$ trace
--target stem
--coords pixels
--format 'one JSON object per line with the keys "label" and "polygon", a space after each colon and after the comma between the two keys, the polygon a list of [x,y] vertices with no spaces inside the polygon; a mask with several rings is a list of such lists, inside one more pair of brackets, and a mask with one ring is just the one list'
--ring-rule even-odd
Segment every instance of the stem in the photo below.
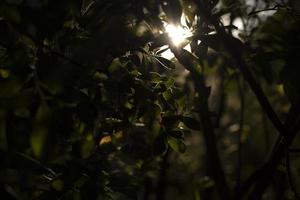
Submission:
{"label": "stem", "polygon": [[292,178],[292,175],[290,163],[290,158],[289,151],[287,148],[286,153],[286,168],[288,180],[290,187],[294,194],[296,198],[296,199],[300,199],[300,197],[296,189],[296,187]]}
{"label": "stem", "polygon": [[237,196],[241,183],[241,174],[242,156],[242,143],[241,138],[243,130],[244,120],[245,101],[245,97],[244,93],[245,87],[244,81],[242,82],[242,86],[237,77],[238,85],[238,90],[240,98],[240,120],[239,125],[238,142],[238,147],[237,164],[237,168],[236,187],[236,196]]}

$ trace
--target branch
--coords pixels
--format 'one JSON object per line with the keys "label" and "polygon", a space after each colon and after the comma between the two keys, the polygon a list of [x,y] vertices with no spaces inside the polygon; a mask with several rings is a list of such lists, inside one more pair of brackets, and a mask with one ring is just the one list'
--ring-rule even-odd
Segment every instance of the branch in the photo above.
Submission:
{"label": "branch", "polygon": [[239,190],[241,183],[241,174],[242,156],[242,143],[241,138],[243,130],[244,120],[245,101],[245,97],[244,93],[245,87],[244,80],[242,86],[237,77],[238,87],[238,91],[240,98],[240,118],[239,125],[238,142],[238,147],[237,164],[237,168],[236,187],[236,198],[238,195]]}
{"label": "branch", "polygon": [[208,157],[208,164],[212,177],[215,181],[217,190],[220,194],[220,198],[226,200],[231,199],[231,195],[229,189],[221,163],[219,155],[217,148],[216,140],[213,126],[210,117],[211,119],[210,113],[208,107],[208,95],[207,88],[204,81],[202,74],[195,68],[195,61],[197,64],[197,58],[194,58],[194,60],[190,60],[193,58],[187,57],[186,50],[182,49],[176,47],[171,44],[169,44],[171,50],[179,62],[181,64],[191,73],[196,90],[200,94],[199,101],[199,109],[200,109],[198,113],[200,118],[203,129],[203,135],[207,151]]}
{"label": "branch", "polygon": [[243,184],[239,192],[241,198],[250,188],[255,182],[256,184],[252,193],[253,200],[259,198],[270,183],[272,176],[276,170],[276,166],[280,163],[281,159],[285,156],[286,148],[290,145],[299,129],[299,119],[297,122],[297,118],[299,118],[300,113],[299,109],[300,105],[296,104],[292,104],[286,120],[284,126],[290,130],[291,135],[285,140],[282,135],[280,135],[274,145],[273,150],[270,157],[266,163],[252,174]]}
{"label": "branch", "polygon": [[290,148],[288,151],[291,153],[300,153],[300,149],[296,149]]}
{"label": "branch", "polygon": [[38,40],[29,34],[27,33],[20,33],[19,31],[17,31],[21,34],[31,39],[35,44],[44,48],[48,50],[54,55],[64,60],[65,60],[74,65],[82,68],[86,68],[86,66],[67,56],[62,53],[59,52],[51,48],[50,46],[46,45],[42,42]]}
{"label": "branch", "polygon": [[[52,53],[54,55],[64,60],[65,60],[74,65],[82,68],[86,68],[86,66],[67,56],[62,53],[55,50],[50,47],[51,46],[46,45],[41,41],[40,41],[31,35],[25,32],[21,31],[16,27],[12,26],[15,31],[19,34],[27,37],[33,41],[37,46],[40,46],[46,49]],[[0,43],[2,44],[0,45],[6,45],[4,44]]]}
{"label": "branch", "polygon": [[300,199],[300,197],[296,189],[296,187],[292,178],[291,168],[290,163],[290,158],[289,151],[287,148],[286,153],[286,168],[288,180],[290,187],[294,194],[296,198],[296,199]]}
{"label": "branch", "polygon": [[294,137],[294,132],[282,124],[282,123],[273,109],[262,89],[255,79],[252,73],[243,59],[242,54],[239,48],[241,42],[227,34],[223,27],[219,25],[218,21],[213,18],[209,18],[210,22],[214,25],[218,36],[231,56],[235,61],[244,78],[248,83],[251,89],[254,93],[257,99],[273,125],[277,130],[280,134],[277,144],[279,145],[275,145],[273,153],[269,160],[249,178],[241,188],[238,194],[238,198],[240,198],[249,190],[252,185],[256,182],[256,186],[253,191],[253,197],[258,197],[265,191],[266,187],[270,184],[273,173],[274,174],[276,167],[284,155],[285,146],[290,144]]}
{"label": "branch", "polygon": [[266,8],[261,10],[253,11],[248,14],[248,16],[254,15],[261,12],[269,11],[273,11],[278,10],[279,7],[284,7],[281,5],[275,5],[274,7],[270,8]]}

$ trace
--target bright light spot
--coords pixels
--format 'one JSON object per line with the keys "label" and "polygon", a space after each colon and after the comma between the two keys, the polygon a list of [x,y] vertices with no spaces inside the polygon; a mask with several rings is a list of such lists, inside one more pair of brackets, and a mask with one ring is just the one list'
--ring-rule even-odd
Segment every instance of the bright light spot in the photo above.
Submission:
{"label": "bright light spot", "polygon": [[[165,58],[170,60],[171,59],[175,57],[173,53],[172,53],[170,49],[168,49],[162,53],[161,56]],[[190,45],[186,45],[183,49],[187,50],[187,51],[191,52],[191,50]],[[163,46],[166,47],[168,46]]]}
{"label": "bright light spot", "polygon": [[187,28],[185,28],[181,26],[176,26],[171,24],[167,24],[166,26],[165,24],[165,29],[172,41],[174,45],[178,46],[185,42],[188,37],[192,36],[192,32]]}
{"label": "bright light spot", "polygon": [[236,29],[232,30],[232,33],[234,37],[239,38],[240,38],[239,35],[244,28],[243,22],[242,22],[241,18],[237,18],[233,21],[233,25],[237,27],[237,31]]}
{"label": "bright light spot", "polygon": [[172,53],[170,49],[168,49],[162,53],[161,52],[161,56],[169,60],[173,58],[174,58],[174,54]]}
{"label": "bright light spot", "polygon": [[[193,35],[192,30],[187,27],[186,20],[185,21],[186,18],[183,14],[181,17],[181,25],[177,25],[169,24],[165,22],[164,23],[165,32],[166,32],[174,45],[185,49],[191,52],[190,47],[188,44],[187,38],[191,37]],[[162,53],[161,56],[165,58],[170,59],[174,58],[174,54],[172,53],[170,49],[168,49]],[[168,48],[168,46],[165,46],[160,49]]]}

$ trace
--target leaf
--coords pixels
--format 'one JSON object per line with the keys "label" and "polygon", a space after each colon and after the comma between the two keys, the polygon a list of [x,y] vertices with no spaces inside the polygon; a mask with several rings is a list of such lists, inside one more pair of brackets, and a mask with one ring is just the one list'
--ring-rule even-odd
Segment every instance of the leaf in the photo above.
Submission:
{"label": "leaf", "polygon": [[178,129],[174,129],[170,131],[169,130],[168,134],[173,137],[177,139],[184,139],[184,134],[182,130]]}
{"label": "leaf", "polygon": [[213,34],[209,35],[203,35],[198,38],[200,39],[202,44],[208,46],[216,51],[223,51],[224,49],[223,43],[220,39],[218,34]]}
{"label": "leaf", "polygon": [[35,118],[34,127],[33,131],[30,136],[30,142],[33,153],[37,158],[41,158],[44,154],[46,149],[47,140],[49,135],[49,122],[51,118],[52,114],[51,111],[47,105],[43,104],[42,103],[39,107],[38,111]]}
{"label": "leaf", "polygon": [[1,86],[0,95],[0,99],[3,98],[9,98],[18,93],[22,86],[19,81],[18,81],[16,77],[12,77],[12,76],[0,82],[0,88]]}
{"label": "leaf", "polygon": [[99,143],[100,146],[107,144],[111,142],[111,136],[109,135],[107,136],[102,137]]}
{"label": "leaf", "polygon": [[168,143],[171,148],[175,151],[179,153],[184,153],[186,150],[186,146],[183,141],[182,139],[177,139],[172,137],[168,137]]}
{"label": "leaf", "polygon": [[201,59],[206,58],[208,50],[208,46],[205,44],[201,42],[198,46],[197,44],[195,51],[194,50],[195,55]]}
{"label": "leaf", "polygon": [[10,71],[5,69],[0,69],[0,77],[4,79],[8,78],[10,75]]}
{"label": "leaf", "polygon": [[173,62],[163,57],[159,56],[155,56],[156,61],[163,67],[167,69],[175,69],[176,66],[175,65]]}
{"label": "leaf", "polygon": [[300,84],[299,73],[300,71],[298,66],[291,65],[287,65],[282,69],[281,73],[281,77],[284,84],[284,88],[285,92],[289,98],[291,102],[296,101],[294,100],[299,99],[300,95]]}
{"label": "leaf", "polygon": [[128,70],[125,68],[118,58],[112,61],[112,62],[108,68],[109,69],[107,69],[111,76],[117,80],[119,80],[123,78],[124,77],[129,74]]}
{"label": "leaf", "polygon": [[187,19],[188,23],[186,24],[190,25],[188,24],[192,25],[191,24],[194,20],[197,10],[197,5],[191,0],[184,0],[183,3],[183,7],[182,5],[183,11],[184,13],[188,20]]}
{"label": "leaf", "polygon": [[162,81],[165,77],[165,76],[160,74],[156,72],[150,72],[149,75],[150,73],[150,78],[153,83],[158,83]]}
{"label": "leaf", "polygon": [[199,188],[202,190],[204,190],[208,188],[213,187],[215,184],[215,182],[209,177],[206,176],[204,177],[200,180],[198,184],[199,184]]}
{"label": "leaf", "polygon": [[64,183],[61,181],[63,180],[57,179],[52,182],[52,186],[55,190],[60,191],[62,191],[64,187]]}
{"label": "leaf", "polygon": [[228,36],[227,38],[221,38],[221,36],[217,34],[212,34],[208,35],[202,35],[197,39],[201,40],[201,43],[210,47],[216,51],[220,52],[221,51],[226,51],[224,44],[224,41],[221,40],[229,40],[227,43],[233,46],[234,46],[234,48],[242,52],[244,52],[248,49],[247,48],[243,42],[236,38],[232,36]]}
{"label": "leaf", "polygon": [[200,128],[200,122],[193,118],[184,116],[184,117],[181,118],[181,119],[185,126],[191,129],[196,130],[200,130],[201,126]]}
{"label": "leaf", "polygon": [[172,49],[172,50],[176,57],[179,61],[187,70],[191,72],[192,75],[201,74],[200,65],[198,60],[199,60],[195,55],[188,51],[184,49]]}
{"label": "leaf", "polygon": [[86,136],[83,140],[80,147],[81,147],[81,155],[83,159],[85,159],[89,157],[91,155],[95,148],[95,144],[93,139],[93,135],[91,134],[90,134]]}
{"label": "leaf", "polygon": [[33,154],[38,158],[42,157],[44,149],[45,148],[48,131],[47,128],[43,127],[37,127],[32,133],[30,137],[30,141],[31,147],[33,151]]}
{"label": "leaf", "polygon": [[169,127],[177,127],[180,121],[179,122],[180,117],[178,116],[164,116],[162,119],[162,124],[163,122],[164,126]]}
{"label": "leaf", "polygon": [[169,89],[174,86],[175,82],[176,81],[172,78],[169,78],[165,83],[166,88]]}

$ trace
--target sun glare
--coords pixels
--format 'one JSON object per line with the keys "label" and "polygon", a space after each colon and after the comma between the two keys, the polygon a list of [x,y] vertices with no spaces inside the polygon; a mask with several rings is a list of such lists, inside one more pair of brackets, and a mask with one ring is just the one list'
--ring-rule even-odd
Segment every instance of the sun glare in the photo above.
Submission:
{"label": "sun glare", "polygon": [[[183,48],[189,51],[190,51],[190,46],[188,45],[187,38],[191,37],[193,34],[192,30],[188,28],[186,22],[185,17],[186,19],[185,15],[182,15],[181,18],[180,23],[181,21],[181,25],[175,25],[170,23],[164,22],[164,25],[165,31],[168,35],[171,41],[175,46]],[[170,49],[168,49],[162,53],[161,56],[168,59],[172,59],[174,56]],[[167,46],[163,46],[162,48],[166,48],[169,46],[165,45]]]}
{"label": "sun glare", "polygon": [[188,37],[192,36],[192,34],[190,30],[181,26],[177,26],[170,24],[166,24],[165,27],[165,29],[169,36],[175,46],[178,46],[185,42]]}
{"label": "sun glare", "polygon": [[[174,45],[179,47],[180,46],[185,49],[189,51],[190,51],[190,46],[185,43],[187,40],[187,38],[192,36],[192,31],[185,26],[185,22],[184,18],[180,21],[182,21],[183,26],[178,25],[176,26],[172,24],[170,24],[164,23],[165,31],[167,33],[171,40]],[[169,59],[172,59],[174,56],[170,49],[169,49],[162,53],[162,57]],[[162,47],[164,48],[168,47],[166,46]]]}

